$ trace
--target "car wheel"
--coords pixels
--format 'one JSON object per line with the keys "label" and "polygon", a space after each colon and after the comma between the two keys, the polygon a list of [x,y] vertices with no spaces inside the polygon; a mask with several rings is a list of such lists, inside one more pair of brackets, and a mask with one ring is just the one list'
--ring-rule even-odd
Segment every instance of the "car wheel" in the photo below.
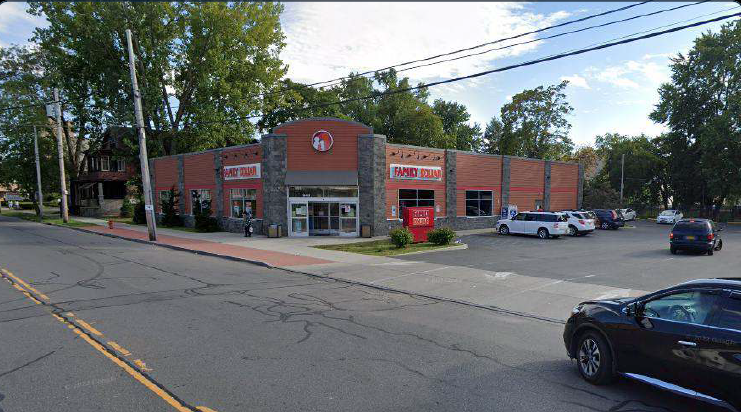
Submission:
{"label": "car wheel", "polygon": [[719,240],[717,247],[716,245],[716,250],[719,251],[722,249],[723,245],[723,244],[722,240]]}
{"label": "car wheel", "polygon": [[584,379],[592,384],[601,385],[609,383],[613,378],[613,373],[612,356],[608,345],[604,338],[599,334],[593,331],[588,331],[581,336],[578,342],[577,351],[577,359],[579,371]]}
{"label": "car wheel", "polygon": [[670,251],[672,255],[673,254],[676,255],[677,253],[677,249],[674,247],[670,247]]}
{"label": "car wheel", "polygon": [[549,237],[549,233],[547,229],[543,228],[540,228],[537,233],[538,237],[542,239],[546,239]]}
{"label": "car wheel", "polygon": [[576,227],[572,225],[570,225],[568,229],[568,235],[574,237],[578,235],[578,233]]}
{"label": "car wheel", "polygon": [[601,225],[601,229],[605,230],[609,229],[609,224],[607,222],[603,222]]}
{"label": "car wheel", "polygon": [[503,235],[507,235],[509,234],[509,230],[508,226],[504,225],[501,225],[499,229],[499,234]]}
{"label": "car wheel", "polygon": [[712,256],[714,253],[713,248],[711,248],[707,250],[707,254],[708,256]]}

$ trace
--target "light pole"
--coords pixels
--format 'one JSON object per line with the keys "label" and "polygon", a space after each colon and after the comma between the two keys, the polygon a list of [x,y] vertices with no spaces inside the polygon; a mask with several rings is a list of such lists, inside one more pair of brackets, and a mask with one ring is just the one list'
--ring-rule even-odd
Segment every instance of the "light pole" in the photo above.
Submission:
{"label": "light pole", "polygon": [[58,158],[60,173],[61,203],[62,208],[61,213],[63,222],[67,224],[69,220],[68,213],[66,181],[64,165],[64,161],[62,137],[63,129],[62,131],[61,116],[61,104],[59,100],[59,93],[56,87],[54,90],[54,96],[56,111],[57,144]]}
{"label": "light pole", "polygon": [[620,204],[622,208],[623,204],[624,182],[624,165],[625,155],[623,152],[621,159],[621,173],[620,194]]}
{"label": "light pole", "polygon": [[39,156],[37,128],[36,125],[33,125],[34,133],[34,140],[35,162],[38,192],[37,196],[39,211],[39,217],[42,222],[43,220],[43,202],[42,187]]}

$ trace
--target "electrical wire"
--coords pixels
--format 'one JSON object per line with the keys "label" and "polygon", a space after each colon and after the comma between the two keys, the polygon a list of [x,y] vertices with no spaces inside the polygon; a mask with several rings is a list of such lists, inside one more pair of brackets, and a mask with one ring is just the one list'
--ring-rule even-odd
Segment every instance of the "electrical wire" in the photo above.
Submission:
{"label": "electrical wire", "polygon": [[[659,36],[732,18],[741,16],[741,12],[702,21],[639,36],[616,41],[610,41],[597,45],[552,55],[537,59],[472,74],[410,87],[398,89],[366,96],[348,99],[300,108],[293,110],[308,110],[349,103],[362,100],[375,99],[395,94],[402,93],[479,77],[491,74],[542,63],[589,52],[613,47]],[[227,119],[195,123],[198,125],[210,124],[252,119],[262,117],[262,115],[252,115]]]}

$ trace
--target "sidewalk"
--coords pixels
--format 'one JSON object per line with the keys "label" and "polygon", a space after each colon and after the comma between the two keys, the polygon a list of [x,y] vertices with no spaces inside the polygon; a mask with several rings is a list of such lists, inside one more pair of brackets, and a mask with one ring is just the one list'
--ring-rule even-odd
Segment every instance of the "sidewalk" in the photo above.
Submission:
{"label": "sidewalk", "polygon": [[[509,272],[497,272],[466,267],[464,261],[458,266],[449,266],[406,259],[372,256],[313,248],[313,245],[374,240],[353,238],[285,238],[274,239],[258,236],[247,238],[235,233],[197,233],[158,228],[158,245],[243,260],[289,271],[330,278],[386,290],[400,292],[476,306],[488,309],[562,323],[574,305],[584,300],[643,295],[644,291],[620,288],[584,283],[581,276],[564,280],[530,276]],[[116,223],[113,229],[108,229],[106,222],[98,219],[81,218],[80,220],[102,225],[82,228],[88,231],[147,242],[147,227]],[[488,229],[459,233],[468,234],[492,231]],[[440,250],[431,253],[456,253],[452,251]]]}

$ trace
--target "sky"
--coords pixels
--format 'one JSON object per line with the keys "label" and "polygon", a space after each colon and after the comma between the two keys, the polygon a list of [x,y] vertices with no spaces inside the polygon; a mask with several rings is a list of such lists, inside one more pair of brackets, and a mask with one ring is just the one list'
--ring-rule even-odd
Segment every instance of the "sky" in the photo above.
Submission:
{"label": "sky", "polygon": [[[600,2],[491,2],[461,3],[387,2],[381,3],[287,2],[281,20],[287,43],[280,56],[288,66],[288,77],[295,81],[312,83],[344,76],[351,72],[372,70],[484,43],[622,7],[632,3]],[[657,135],[664,130],[663,126],[653,123],[648,117],[658,99],[658,87],[670,79],[670,57],[689,51],[696,37],[709,30],[717,31],[722,23],[713,23],[703,26],[593,52],[430,88],[430,97],[456,101],[467,106],[473,121],[485,126],[514,95],[524,90],[569,80],[566,96],[574,110],[568,119],[572,125],[570,136],[577,146],[593,143],[595,136],[610,132],[632,135],[640,134]],[[676,23],[680,25],[741,11],[737,3],[713,1],[609,26],[487,53],[473,57],[402,72],[413,84],[437,81],[501,67],[571,50]],[[35,27],[47,25],[45,20],[25,13],[26,3],[5,3],[0,6],[0,46],[28,43]],[[691,3],[650,2],[623,11],[474,50],[480,51],[529,40]]]}

